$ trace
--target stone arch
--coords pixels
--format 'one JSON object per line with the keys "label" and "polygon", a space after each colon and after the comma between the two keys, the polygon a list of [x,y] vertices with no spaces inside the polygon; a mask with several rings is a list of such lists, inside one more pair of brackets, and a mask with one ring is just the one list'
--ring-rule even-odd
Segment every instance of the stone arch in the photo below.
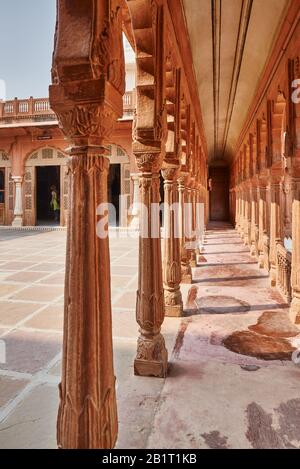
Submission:
{"label": "stone arch", "polygon": [[29,151],[25,156],[25,166],[33,166],[40,165],[41,161],[45,165],[53,165],[53,162],[61,164],[63,160],[66,165],[68,156],[65,151],[61,149],[54,146],[46,145],[41,145],[35,149]]}
{"label": "stone arch", "polygon": [[50,145],[42,145],[27,153],[25,157],[24,179],[23,190],[24,224],[28,226],[32,226],[36,224],[37,219],[36,206],[36,167],[41,166],[60,166],[60,200],[61,214],[60,223],[62,226],[66,226],[68,211],[69,191],[68,176],[68,166],[67,168],[68,157],[64,150]]}

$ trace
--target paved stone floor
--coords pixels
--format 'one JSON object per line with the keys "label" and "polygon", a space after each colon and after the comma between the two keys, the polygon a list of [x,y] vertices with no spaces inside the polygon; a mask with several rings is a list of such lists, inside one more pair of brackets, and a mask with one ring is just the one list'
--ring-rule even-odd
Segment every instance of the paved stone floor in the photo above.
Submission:
{"label": "paved stone floor", "polygon": [[[169,352],[170,366],[167,380],[133,377],[133,363],[136,347],[137,328],[135,320],[135,293],[137,285],[137,266],[138,252],[137,239],[120,237],[111,239],[111,258],[114,356],[117,385],[119,424],[118,448],[277,448],[300,447],[300,367],[288,360],[264,360],[251,356],[233,352],[224,347],[223,340],[236,331],[248,331],[265,312],[274,313],[279,320],[277,330],[282,329],[282,317],[287,318],[287,306],[276,290],[270,288],[266,271],[257,269],[257,264],[234,231],[227,225],[214,225],[207,231],[205,250],[198,267],[193,269],[194,285],[182,285],[185,308],[185,318],[165,318],[163,330]],[[65,240],[65,231],[15,231],[2,229],[0,233],[0,339],[6,344],[6,363],[0,363],[0,448],[55,448],[55,429],[58,400],[57,386],[60,374],[63,306],[63,291]],[[293,337],[285,339],[297,348],[300,344],[299,336],[293,333]],[[262,336],[256,335],[258,342]]]}

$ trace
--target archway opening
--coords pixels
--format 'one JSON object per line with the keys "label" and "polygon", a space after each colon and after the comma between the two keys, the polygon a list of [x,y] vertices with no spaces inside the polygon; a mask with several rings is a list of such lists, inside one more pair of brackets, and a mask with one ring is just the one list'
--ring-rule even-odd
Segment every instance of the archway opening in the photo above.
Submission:
{"label": "archway opening", "polygon": [[209,171],[210,185],[210,221],[229,221],[229,174],[228,167],[224,166],[211,167]]}
{"label": "archway opening", "polygon": [[59,217],[59,212],[54,212],[53,206],[51,206],[52,193],[54,186],[57,193],[57,198],[59,203],[60,195],[60,166],[36,166],[36,189],[37,225],[42,225],[55,224],[59,225],[60,222]]}
{"label": "archway opening", "polygon": [[110,209],[109,214],[109,224],[113,226],[120,226],[120,205],[121,183],[121,165],[117,163],[110,165],[108,185],[108,200],[110,204],[114,206],[114,211]]}

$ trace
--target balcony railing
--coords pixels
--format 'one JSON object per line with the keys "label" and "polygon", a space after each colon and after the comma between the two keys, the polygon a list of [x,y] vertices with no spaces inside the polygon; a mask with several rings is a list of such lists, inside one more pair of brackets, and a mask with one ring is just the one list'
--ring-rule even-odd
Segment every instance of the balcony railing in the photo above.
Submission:
{"label": "balcony railing", "polygon": [[[52,120],[56,121],[57,117],[50,107],[49,99],[45,98],[35,99],[31,97],[27,100],[20,100],[16,98],[13,100],[4,102],[0,102],[0,124],[11,124],[20,121],[25,121],[25,120],[33,122],[38,121]],[[123,99],[124,113],[123,117],[128,117],[133,115],[136,106],[135,91],[125,92]]]}
{"label": "balcony railing", "polygon": [[278,243],[277,248],[277,278],[278,288],[285,298],[288,303],[290,303],[292,298],[291,276],[291,272],[292,254],[286,250],[284,246]]}

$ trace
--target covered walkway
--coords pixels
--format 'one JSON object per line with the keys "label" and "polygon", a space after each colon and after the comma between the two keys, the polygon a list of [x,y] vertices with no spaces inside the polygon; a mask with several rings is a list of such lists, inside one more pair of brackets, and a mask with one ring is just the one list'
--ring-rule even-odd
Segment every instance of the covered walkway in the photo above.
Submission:
{"label": "covered walkway", "polygon": [[[162,330],[169,354],[169,372],[166,380],[134,376],[133,365],[136,348],[135,296],[136,292],[138,254],[137,239],[111,239],[111,252],[114,361],[117,380],[117,395],[119,432],[117,448],[277,448],[300,447],[300,407],[299,388],[300,368],[291,362],[292,343],[295,347],[300,346],[297,328],[289,322],[287,305],[275,289],[269,287],[267,272],[258,268],[256,260],[251,256],[238,235],[229,225],[214,223],[206,233],[205,251],[200,258],[201,263],[193,271],[193,285],[181,285],[184,305],[184,318],[165,317]],[[55,448],[61,337],[63,293],[61,287],[64,265],[64,244],[65,232],[15,232],[2,229],[0,247],[0,289],[1,299],[0,332],[10,351],[8,364],[0,364],[1,399],[0,448]],[[62,246],[53,253],[52,244]]]}

